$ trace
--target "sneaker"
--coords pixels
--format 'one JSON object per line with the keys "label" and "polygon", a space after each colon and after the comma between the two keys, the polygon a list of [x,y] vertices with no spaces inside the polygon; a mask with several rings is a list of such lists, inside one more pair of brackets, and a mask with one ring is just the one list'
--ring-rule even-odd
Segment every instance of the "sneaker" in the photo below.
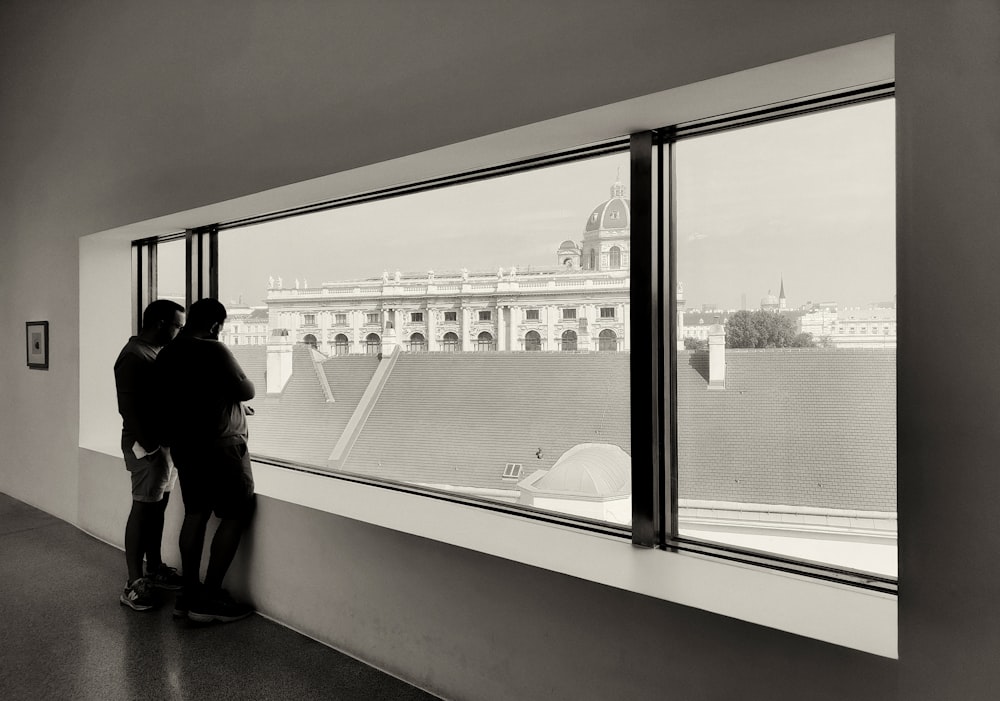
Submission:
{"label": "sneaker", "polygon": [[151,571],[147,571],[146,576],[152,586],[159,589],[172,591],[176,591],[181,589],[183,585],[183,579],[177,572],[176,568],[170,567],[161,563],[159,567]]}
{"label": "sneaker", "polygon": [[178,593],[175,598],[173,613],[173,617],[178,618],[187,618],[190,608],[190,603],[197,597],[200,590],[200,585],[196,588],[189,586],[184,586]]}
{"label": "sneaker", "polygon": [[154,608],[157,604],[156,598],[152,588],[147,579],[143,578],[138,578],[131,583],[127,583],[119,599],[121,604],[127,606],[137,611],[145,611]]}
{"label": "sneaker", "polygon": [[225,591],[221,590],[215,594],[196,598],[189,603],[188,618],[193,621],[200,623],[223,622],[230,622],[242,619],[253,613],[253,608],[246,604],[237,603]]}

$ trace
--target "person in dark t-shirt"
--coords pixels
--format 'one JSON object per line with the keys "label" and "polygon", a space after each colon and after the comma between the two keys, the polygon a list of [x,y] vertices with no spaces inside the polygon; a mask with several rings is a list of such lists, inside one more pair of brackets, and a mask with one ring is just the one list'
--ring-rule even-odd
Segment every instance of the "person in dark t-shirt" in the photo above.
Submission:
{"label": "person in dark t-shirt", "polygon": [[[215,299],[206,298],[191,304],[184,332],[157,358],[156,367],[163,407],[163,430],[177,467],[185,510],[180,536],[184,589],[177,599],[174,614],[202,623],[235,621],[252,613],[252,608],[234,601],[222,588],[222,582],[238,548],[243,531],[251,519],[254,503],[254,485],[247,443],[246,409],[242,403],[255,397],[255,388],[227,346],[218,340],[227,315],[225,307]],[[205,581],[201,584],[199,576],[207,524],[213,511],[220,521],[212,542]]]}
{"label": "person in dark t-shirt", "polygon": [[[153,588],[180,589],[180,579],[175,569],[164,564],[161,558],[161,544],[165,511],[176,475],[161,439],[154,374],[154,362],[160,350],[174,339],[184,324],[184,308],[171,300],[160,299],[150,303],[143,312],[141,332],[129,339],[116,360],[114,367],[118,406],[123,422],[121,448],[131,478],[133,502],[126,526],[125,543],[128,580],[119,599],[120,603],[138,611],[149,610],[157,604]],[[147,573],[143,576],[143,559],[145,555]]]}

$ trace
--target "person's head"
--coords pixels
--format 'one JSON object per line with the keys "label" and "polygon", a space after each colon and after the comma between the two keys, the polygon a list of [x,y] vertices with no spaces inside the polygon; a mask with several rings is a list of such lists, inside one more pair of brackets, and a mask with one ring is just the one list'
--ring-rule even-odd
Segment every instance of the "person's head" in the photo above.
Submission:
{"label": "person's head", "polygon": [[154,345],[161,346],[165,345],[175,338],[178,333],[185,325],[185,314],[183,306],[173,301],[165,299],[161,299],[151,302],[143,311],[141,335]]}
{"label": "person's head", "polygon": [[187,330],[194,335],[211,337],[217,339],[227,317],[227,312],[224,305],[214,298],[204,298],[193,303],[188,310],[187,321]]}

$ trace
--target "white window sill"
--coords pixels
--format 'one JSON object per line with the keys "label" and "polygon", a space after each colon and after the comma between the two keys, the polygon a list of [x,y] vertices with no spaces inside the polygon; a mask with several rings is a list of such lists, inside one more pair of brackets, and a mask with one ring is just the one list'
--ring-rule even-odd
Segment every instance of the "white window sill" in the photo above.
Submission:
{"label": "white window sill", "polygon": [[898,658],[896,596],[695,554],[637,548],[622,539],[393,490],[257,463],[253,466],[258,493],[276,499],[568,575],[889,658]]}

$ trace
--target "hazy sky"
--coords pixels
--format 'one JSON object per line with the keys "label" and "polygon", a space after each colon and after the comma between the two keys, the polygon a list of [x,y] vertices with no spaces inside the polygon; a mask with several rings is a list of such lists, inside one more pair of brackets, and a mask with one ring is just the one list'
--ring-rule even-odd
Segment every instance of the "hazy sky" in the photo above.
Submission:
{"label": "hazy sky", "polygon": [[[690,308],[709,303],[736,309],[744,293],[753,309],[769,289],[776,295],[782,274],[790,306],[827,300],[853,306],[892,299],[895,292],[894,102],[880,102],[687,140],[678,144],[678,270]],[[220,299],[258,305],[266,294],[267,276],[282,277],[287,288],[298,278],[316,287],[322,282],[380,276],[383,270],[411,272],[474,270],[557,264],[556,249],[564,239],[581,240],[586,219],[595,207],[607,199],[617,176],[628,189],[628,157],[626,153],[222,232],[220,236]],[[161,272],[183,260],[183,243],[165,245],[160,253]],[[161,273],[160,290],[165,293],[171,284],[183,285],[182,276]]]}

